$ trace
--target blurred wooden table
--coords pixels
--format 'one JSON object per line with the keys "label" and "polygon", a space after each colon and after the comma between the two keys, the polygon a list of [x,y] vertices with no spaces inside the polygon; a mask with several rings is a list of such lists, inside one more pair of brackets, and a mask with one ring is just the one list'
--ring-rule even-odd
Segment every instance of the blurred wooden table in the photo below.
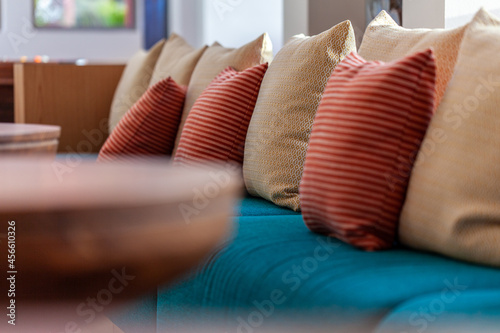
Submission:
{"label": "blurred wooden table", "polygon": [[58,141],[61,131],[60,127],[56,126],[29,124],[0,123],[0,154],[50,154],[55,155],[57,151]]}
{"label": "blurred wooden table", "polygon": [[[89,299],[106,310],[148,292],[155,291],[158,285],[171,281],[197,264],[226,239],[231,229],[230,217],[241,186],[240,176],[225,169],[184,169],[171,167],[168,163],[160,161],[128,165],[83,163],[75,167],[62,166],[60,161],[51,162],[47,161],[0,159],[0,233],[8,233],[8,222],[15,221],[15,245],[15,263],[7,262],[7,238],[0,239],[1,312],[5,311],[11,298],[7,299],[7,276],[15,276],[15,299],[19,325],[27,325],[23,330],[16,324],[16,332],[27,332],[35,326],[38,332],[62,332],[67,322],[79,324],[88,319]],[[56,310],[42,316],[53,304]],[[50,321],[56,322],[44,331],[44,325]],[[20,311],[24,306],[28,313]]]}

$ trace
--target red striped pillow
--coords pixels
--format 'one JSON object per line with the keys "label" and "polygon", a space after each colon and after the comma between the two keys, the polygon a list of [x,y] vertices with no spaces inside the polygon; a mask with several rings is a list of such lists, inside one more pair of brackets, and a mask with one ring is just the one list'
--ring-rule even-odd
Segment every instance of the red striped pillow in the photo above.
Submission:
{"label": "red striped pillow", "polygon": [[338,238],[357,247],[371,251],[391,248],[394,243],[399,217],[405,197],[411,170],[434,110],[436,68],[432,49],[391,63],[367,62],[354,52],[337,66],[329,81],[315,119],[300,189],[302,210],[305,222],[311,230]]}
{"label": "red striped pillow", "polygon": [[244,144],[250,120],[253,113],[263,77],[267,70],[268,63],[252,67],[241,72],[237,71],[230,67],[217,76],[197,100],[190,112],[183,129],[178,148],[174,160],[176,164],[190,165],[207,162],[235,162],[241,165],[243,161]]}
{"label": "red striped pillow", "polygon": [[124,116],[109,136],[101,150],[98,157],[98,162],[110,161],[139,156],[168,155],[172,153],[180,121],[187,88],[179,85],[170,77],[159,82],[150,88],[146,92]]}

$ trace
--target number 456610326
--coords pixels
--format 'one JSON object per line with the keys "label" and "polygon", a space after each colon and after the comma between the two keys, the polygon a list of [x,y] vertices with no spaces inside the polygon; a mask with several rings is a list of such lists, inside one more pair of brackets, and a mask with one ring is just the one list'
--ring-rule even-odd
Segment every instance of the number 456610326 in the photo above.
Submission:
{"label": "number 456610326", "polygon": [[14,221],[9,221],[8,224],[7,236],[8,244],[8,258],[9,270],[15,270],[15,256],[16,248],[15,250],[16,240],[16,232],[15,228],[16,222]]}

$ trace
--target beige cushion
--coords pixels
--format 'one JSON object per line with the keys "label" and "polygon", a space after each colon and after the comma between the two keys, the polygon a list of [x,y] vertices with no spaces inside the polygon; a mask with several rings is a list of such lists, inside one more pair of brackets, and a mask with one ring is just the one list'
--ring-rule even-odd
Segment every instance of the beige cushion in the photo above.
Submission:
{"label": "beige cushion", "polygon": [[380,60],[386,62],[393,61],[414,53],[423,51],[431,47],[433,48],[435,56],[437,69],[436,86],[436,106],[438,106],[444,94],[449,81],[452,77],[459,48],[467,26],[463,26],[458,28],[449,30],[439,29],[406,29],[401,27],[383,10],[369,25],[366,30],[362,43],[359,50],[359,54],[367,60]]}
{"label": "beige cushion", "polygon": [[315,115],[327,82],[337,64],[346,56],[355,50],[355,40],[352,25],[348,20],[312,38],[301,35],[293,37],[279,52],[265,75],[246,139],[244,163],[244,178],[248,190],[252,195],[260,196],[277,204],[295,210],[300,210],[300,205],[298,192],[309,139]]}
{"label": "beige cushion", "polygon": [[140,98],[148,89],[154,67],[166,41],[162,40],[157,43],[147,52],[143,50],[138,51],[128,62],[117,87],[113,98],[109,120],[109,132],[111,133],[121,119],[125,114]]}
{"label": "beige cushion", "polygon": [[177,84],[187,86],[196,65],[208,46],[204,46],[198,49],[195,49],[188,44],[182,37],[174,33],[173,33],[165,44],[155,66],[150,84],[152,86],[166,78],[171,77]]}
{"label": "beige cushion", "polygon": [[181,132],[190,110],[198,98],[205,89],[212,81],[216,77],[225,69],[230,66],[238,71],[242,71],[253,66],[271,61],[273,57],[272,44],[267,32],[253,41],[237,49],[225,48],[216,42],[205,51],[195,68],[190,81],[187,94],[180,126],[178,133],[175,147],[177,148],[180,138]]}
{"label": "beige cushion", "polygon": [[407,198],[401,217],[400,226],[400,238],[403,243],[418,249],[441,253],[456,258],[479,263],[500,266],[500,66],[499,47],[496,42],[500,39],[500,25],[487,25],[486,21],[477,21],[470,26],[465,36],[458,58],[454,76],[432,122],[419,154],[410,182]]}

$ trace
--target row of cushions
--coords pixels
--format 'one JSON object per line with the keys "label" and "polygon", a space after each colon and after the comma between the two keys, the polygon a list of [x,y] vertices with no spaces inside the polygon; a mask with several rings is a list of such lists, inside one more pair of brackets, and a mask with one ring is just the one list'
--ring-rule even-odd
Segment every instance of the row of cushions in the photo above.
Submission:
{"label": "row of cushions", "polygon": [[[251,194],[265,198],[280,206],[287,207],[296,211],[300,211],[299,186],[303,171],[303,166],[311,130],[317,108],[327,81],[338,62],[355,49],[354,34],[350,23],[346,21],[317,36],[311,37],[300,36],[292,38],[277,55],[264,79],[254,114],[249,127],[245,150],[244,169],[244,178],[247,189]],[[417,52],[421,52],[432,47],[435,55],[437,71],[436,81],[436,108],[440,102],[454,71],[456,60],[463,36],[469,25],[452,30],[405,29],[396,24],[384,10],[369,24],[358,54],[368,60],[393,61]],[[475,17],[473,23],[491,20],[489,14],[482,9]]]}
{"label": "row of cushions", "polygon": [[114,95],[109,120],[109,132],[111,133],[128,110],[143,96],[147,89],[166,78],[171,77],[177,84],[187,86],[197,63],[207,48],[206,46],[196,49],[192,47],[181,37],[173,32],[167,41],[161,40],[154,45],[149,51],[139,50],[128,62]]}
{"label": "row of cushions", "polygon": [[[268,67],[267,63],[238,72],[230,66],[214,79],[197,100],[187,118],[178,149],[173,163],[181,165],[191,165],[206,162],[233,162],[241,164],[243,160],[243,149],[248,127],[255,105],[262,80]],[[105,143],[98,156],[98,162],[104,162],[159,155],[167,156],[172,154],[186,96],[187,87],[179,85],[170,77],[154,85],[141,98],[122,118]]]}
{"label": "row of cushions", "polygon": [[[441,99],[427,133],[426,129],[433,111],[434,61],[428,51],[386,64],[378,62],[367,63],[354,53],[337,67],[328,84],[314,124],[301,187],[302,206],[304,219],[311,230],[330,235],[367,250],[389,249],[394,243],[398,227],[401,242],[417,249],[441,253],[455,258],[488,265],[500,266],[500,138],[499,95],[496,91],[500,85],[500,62],[497,56],[499,47],[490,43],[500,37],[500,21],[481,10],[467,27],[460,41],[452,74]],[[451,35],[449,31],[429,31],[434,36],[441,32],[446,39]],[[401,74],[410,67],[413,75]],[[422,148],[418,149],[425,134]],[[382,29],[376,33],[388,33]],[[389,33],[395,32],[391,25]]]}
{"label": "row of cushions", "polygon": [[253,41],[237,49],[224,48],[220,44],[216,43],[207,49],[197,64],[190,81],[178,133],[176,139],[175,148],[178,146],[184,125],[191,109],[200,95],[205,90],[215,77],[228,67],[232,67],[237,71],[242,71],[246,69],[257,65],[271,62],[273,58],[272,44],[269,35],[265,33]]}
{"label": "row of cushions", "polygon": [[[428,61],[420,70],[423,76],[406,78],[407,83],[424,87],[427,91],[413,91],[416,95],[421,94],[423,104],[398,109],[400,120],[393,133],[384,129],[395,119],[386,116],[373,133],[364,129],[363,135],[378,136],[385,145],[375,142],[370,146],[372,154],[369,158],[382,157],[383,172],[373,173],[374,165],[359,165],[346,167],[346,156],[351,157],[350,162],[356,163],[355,148],[360,146],[361,131],[353,126],[360,121],[373,121],[374,114],[360,112],[361,119],[346,117],[346,109],[342,112],[320,111],[331,106],[326,99],[343,93],[335,88],[328,89],[318,115],[319,133],[332,131],[336,140],[343,143],[333,147],[333,154],[327,152],[333,146],[315,146],[326,138],[314,133],[308,156],[315,156],[309,164],[305,157],[314,118],[326,84],[337,64],[354,49],[354,36],[350,22],[344,22],[320,35],[312,37],[299,36],[292,39],[278,54],[264,78],[246,140],[244,164],[244,177],[249,192],[295,210],[300,210],[299,188],[304,162],[306,170],[301,191],[305,218],[311,229],[338,237],[366,249],[381,249],[390,247],[393,243],[412,165],[433,109],[440,104],[454,70],[464,34],[471,34],[476,25],[497,22],[484,11],[480,11],[470,25],[454,30],[409,30],[398,27],[383,11],[369,26],[360,51],[368,58],[393,60],[427,47],[434,47],[437,69],[435,97],[429,94],[431,83],[433,62],[428,51],[390,64],[366,63],[353,53],[338,69],[329,82],[339,81],[337,76],[354,74],[355,81],[361,82],[378,70],[390,68],[400,70],[403,63],[427,57]],[[442,244],[431,246],[425,242],[406,241],[404,220],[401,227],[401,239],[408,244],[425,249],[443,252]],[[202,150],[195,139],[181,140],[182,132],[178,133],[178,141],[189,142],[196,156],[188,155],[181,147],[181,154],[187,159],[196,160]],[[480,233],[465,222],[467,242],[474,250]],[[349,134],[326,121],[321,125],[322,113],[330,114],[325,120],[341,119],[350,126]],[[334,179],[333,183],[324,182],[328,177],[318,180],[318,174],[332,177],[335,173],[328,170],[339,166],[349,177]],[[380,185],[357,188],[353,191],[352,180],[367,171],[370,179],[365,185]],[[433,222],[429,217],[436,211],[443,212],[442,200],[435,200],[435,211],[426,216],[428,223]],[[187,127],[191,136],[199,131],[204,122],[198,121],[196,125]],[[386,148],[391,144],[400,147],[389,154],[375,156]],[[488,223],[493,224],[497,206],[493,203],[493,215],[482,216]],[[492,262],[484,257],[484,250],[470,260]],[[213,48],[214,54],[210,61],[217,62],[217,45],[213,45],[205,54]],[[450,230],[456,232],[448,225],[444,238],[449,237],[448,241],[456,241],[455,237],[449,236]],[[456,255],[456,246],[445,253],[464,259],[464,254]],[[203,58],[198,62],[209,72],[209,58],[204,63]],[[337,159],[326,164],[321,154]],[[190,87],[202,87],[196,80],[191,80]],[[415,239],[413,229],[409,228],[409,239]],[[496,251],[489,241],[486,248],[491,252]],[[432,182],[418,181],[432,188]],[[361,94],[354,105],[367,96]],[[428,232],[429,228],[420,228],[421,234]],[[492,240],[497,241],[499,237],[492,233]],[[458,242],[458,247],[463,249],[463,243]],[[397,93],[389,97],[396,100]],[[191,88],[194,97],[197,89]],[[184,106],[184,111],[194,109]],[[351,92],[345,96],[357,96]],[[264,53],[260,48],[261,61]],[[428,99],[436,98],[434,104]],[[358,130],[358,136],[352,136]],[[388,175],[389,179],[380,179]],[[412,223],[419,226],[424,223]],[[198,74],[203,77],[203,70]]]}
{"label": "row of cushions", "polygon": [[[194,49],[181,37],[174,33],[166,42],[162,40],[153,46],[149,52],[141,51],[134,55],[128,63],[115,93],[109,119],[109,130],[111,134],[125,114],[147,93],[152,93],[147,89],[153,90],[157,84],[170,77],[178,86],[188,86],[183,106],[180,111],[180,119],[174,132],[175,143],[168,142],[163,150],[169,155],[175,152],[179,143],[183,127],[191,109],[198,98],[211,82],[220,72],[228,67],[232,67],[238,72],[254,66],[270,62],[273,56],[272,45],[268,34],[263,34],[253,41],[237,49],[225,48],[216,43],[210,47],[205,46],[199,49]],[[133,146],[127,151],[122,148],[118,149],[129,154],[134,150]],[[154,112],[155,106],[150,104],[148,112]],[[107,149],[103,151],[111,154],[111,150]],[[144,114],[144,105],[140,108]],[[164,129],[159,125],[157,129]],[[153,131],[148,134],[154,136]],[[176,104],[169,107],[173,108]]]}

